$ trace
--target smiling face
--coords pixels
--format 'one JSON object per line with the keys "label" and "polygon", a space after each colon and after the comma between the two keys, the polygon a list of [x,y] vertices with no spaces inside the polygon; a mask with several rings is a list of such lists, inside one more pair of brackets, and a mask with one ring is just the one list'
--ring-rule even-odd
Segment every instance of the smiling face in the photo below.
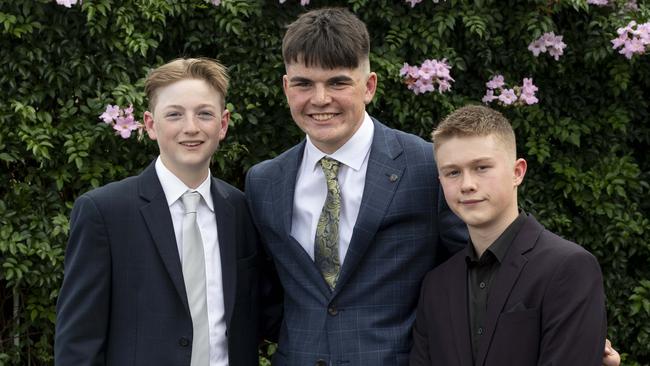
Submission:
{"label": "smiling face", "polygon": [[522,159],[515,159],[514,149],[508,149],[503,141],[492,134],[487,136],[474,136],[452,137],[440,142],[436,148],[436,160],[438,167],[439,177],[447,203],[454,213],[462,219],[468,226],[469,230],[497,230],[502,231],[515,220],[518,214],[517,197],[517,187],[522,181],[526,171],[526,161]]}
{"label": "smiling face", "polygon": [[226,135],[230,113],[224,109],[221,95],[204,80],[196,79],[184,79],[160,88],[156,92],[155,104],[151,111],[145,112],[144,117],[145,127],[150,138],[157,141],[160,149],[160,157],[165,166],[190,187],[197,186],[207,177],[211,157],[217,149],[220,141],[224,139]]}
{"label": "smiling face", "polygon": [[292,116],[297,125],[309,136],[314,145],[322,151],[329,154],[333,153],[349,140],[362,124],[366,105],[371,101],[376,90],[377,78],[376,74],[368,71],[367,61],[356,68],[351,69],[345,68],[326,69],[315,66],[308,67],[299,62],[286,65],[286,74],[283,78],[283,85]]}

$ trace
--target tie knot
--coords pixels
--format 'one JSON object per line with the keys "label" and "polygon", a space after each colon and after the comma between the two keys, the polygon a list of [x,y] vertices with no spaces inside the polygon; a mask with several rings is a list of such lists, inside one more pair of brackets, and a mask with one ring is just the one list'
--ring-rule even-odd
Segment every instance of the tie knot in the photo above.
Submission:
{"label": "tie knot", "polygon": [[181,197],[185,210],[185,214],[192,213],[196,213],[198,204],[200,200],[201,196],[198,192],[194,191],[186,191]]}
{"label": "tie knot", "polygon": [[328,157],[324,157],[319,161],[327,180],[333,180],[337,175],[340,166],[340,162],[334,159]]}

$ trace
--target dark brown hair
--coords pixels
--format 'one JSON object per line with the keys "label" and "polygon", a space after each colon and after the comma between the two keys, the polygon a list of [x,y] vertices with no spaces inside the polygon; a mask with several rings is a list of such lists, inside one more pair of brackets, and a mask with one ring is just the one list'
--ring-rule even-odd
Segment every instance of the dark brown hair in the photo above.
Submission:
{"label": "dark brown hair", "polygon": [[289,25],[283,40],[282,49],[283,58],[286,65],[299,62],[308,67],[315,66],[326,69],[343,68],[357,68],[363,62],[368,60],[370,47],[368,31],[364,23],[351,12],[344,8],[322,8],[302,14],[299,18]]}

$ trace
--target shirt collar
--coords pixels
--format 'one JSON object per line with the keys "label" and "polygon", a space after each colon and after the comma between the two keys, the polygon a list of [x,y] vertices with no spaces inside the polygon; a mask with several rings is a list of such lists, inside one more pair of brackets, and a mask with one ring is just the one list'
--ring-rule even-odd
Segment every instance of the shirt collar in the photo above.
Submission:
{"label": "shirt collar", "polygon": [[480,260],[477,256],[470,237],[466,250],[466,259],[469,263],[482,261],[484,256],[485,256],[490,252],[500,264],[502,262],[512,242],[523,225],[527,215],[522,209],[517,217],[506,229],[486,250]]}
{"label": "shirt collar", "polygon": [[318,166],[317,164],[323,157],[328,156],[338,161],[356,171],[360,169],[371,148],[374,132],[374,125],[370,117],[366,111],[361,125],[349,140],[336,151],[329,155],[319,150],[312,142],[307,134],[305,153],[303,159],[307,167],[311,167],[315,170]]}
{"label": "shirt collar", "polygon": [[209,170],[207,178],[195,189],[192,189],[188,187],[172,172],[167,168],[159,157],[158,157],[155,164],[156,173],[161,184],[167,201],[168,206],[170,206],[176,202],[187,191],[196,191],[200,194],[210,210],[214,212],[213,202],[211,196],[210,183],[211,185],[211,174]]}

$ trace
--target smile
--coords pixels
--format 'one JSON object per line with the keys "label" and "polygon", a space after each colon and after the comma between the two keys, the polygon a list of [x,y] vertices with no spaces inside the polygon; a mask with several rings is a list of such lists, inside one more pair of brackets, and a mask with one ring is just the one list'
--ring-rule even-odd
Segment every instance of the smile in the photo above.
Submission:
{"label": "smile", "polygon": [[201,141],[197,142],[181,142],[180,144],[187,147],[195,147],[200,145],[204,142],[200,142]]}
{"label": "smile", "polygon": [[309,116],[315,120],[320,121],[326,121],[336,116],[338,114],[332,113],[321,113],[319,114],[309,114]]}

